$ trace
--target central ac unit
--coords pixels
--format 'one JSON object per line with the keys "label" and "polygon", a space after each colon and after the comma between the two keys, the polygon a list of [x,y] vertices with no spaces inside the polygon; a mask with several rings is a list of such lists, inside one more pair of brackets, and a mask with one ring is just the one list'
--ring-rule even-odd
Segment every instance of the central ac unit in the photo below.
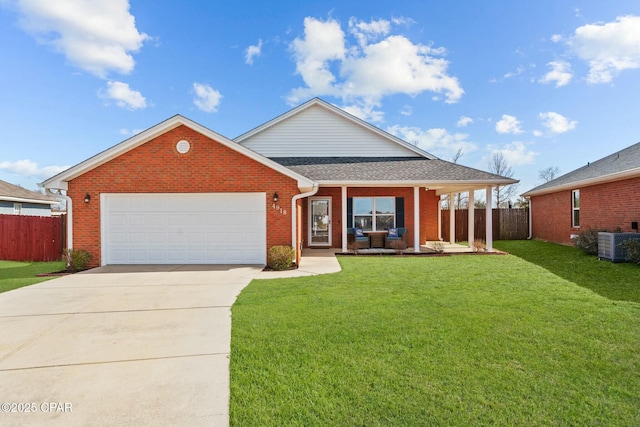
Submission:
{"label": "central ac unit", "polygon": [[619,244],[627,240],[635,239],[640,240],[640,233],[620,233],[598,232],[598,258],[601,259],[611,260],[613,262],[625,262],[627,253],[626,249]]}

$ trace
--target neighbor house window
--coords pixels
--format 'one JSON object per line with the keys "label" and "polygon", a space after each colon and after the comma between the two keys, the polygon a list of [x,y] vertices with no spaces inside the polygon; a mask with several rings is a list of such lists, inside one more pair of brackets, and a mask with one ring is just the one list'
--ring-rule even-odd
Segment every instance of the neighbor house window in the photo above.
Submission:
{"label": "neighbor house window", "polygon": [[395,197],[353,197],[353,220],[354,227],[359,227],[366,231],[382,231],[395,226]]}
{"label": "neighbor house window", "polygon": [[17,215],[21,215],[22,211],[22,204],[20,203],[14,203],[14,214]]}
{"label": "neighbor house window", "polygon": [[572,227],[580,227],[580,190],[572,190]]}

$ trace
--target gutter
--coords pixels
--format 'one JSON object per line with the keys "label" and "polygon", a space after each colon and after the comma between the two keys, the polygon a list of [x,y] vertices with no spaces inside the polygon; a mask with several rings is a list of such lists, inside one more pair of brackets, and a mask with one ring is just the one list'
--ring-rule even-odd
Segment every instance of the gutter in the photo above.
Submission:
{"label": "gutter", "polygon": [[531,197],[527,196],[526,199],[527,199],[529,203],[529,215],[528,222],[529,222],[528,226],[529,230],[529,234],[527,238],[527,240],[531,240],[532,238],[532,201]]}
{"label": "gutter", "polygon": [[294,248],[296,255],[296,264],[298,251],[297,244],[298,246],[297,237],[297,201],[302,198],[306,198],[314,195],[318,192],[319,186],[318,182],[314,182],[312,190],[305,193],[298,194],[293,196],[292,201],[291,213],[292,217],[292,247]]}
{"label": "gutter", "polygon": [[71,198],[65,194],[62,194],[62,189],[57,189],[57,193],[52,192],[50,188],[44,188],[47,194],[53,197],[60,197],[66,200],[67,218],[67,249],[72,249],[73,247],[73,207]]}

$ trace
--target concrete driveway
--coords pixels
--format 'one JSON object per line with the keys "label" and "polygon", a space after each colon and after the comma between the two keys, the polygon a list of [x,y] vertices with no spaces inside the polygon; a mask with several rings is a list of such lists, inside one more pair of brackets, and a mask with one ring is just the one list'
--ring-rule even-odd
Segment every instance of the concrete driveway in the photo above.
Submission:
{"label": "concrete driveway", "polygon": [[261,270],[260,266],[119,266],[100,268],[0,294],[0,426],[25,426],[148,425],[228,426],[230,329],[231,325],[230,308],[239,293]]}

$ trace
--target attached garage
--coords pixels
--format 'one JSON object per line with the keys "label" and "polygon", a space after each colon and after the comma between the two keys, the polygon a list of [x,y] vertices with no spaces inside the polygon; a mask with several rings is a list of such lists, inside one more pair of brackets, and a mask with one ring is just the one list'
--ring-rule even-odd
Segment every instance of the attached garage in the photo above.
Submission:
{"label": "attached garage", "polygon": [[266,193],[163,193],[117,194],[101,193],[101,235],[103,264],[266,264]]}

